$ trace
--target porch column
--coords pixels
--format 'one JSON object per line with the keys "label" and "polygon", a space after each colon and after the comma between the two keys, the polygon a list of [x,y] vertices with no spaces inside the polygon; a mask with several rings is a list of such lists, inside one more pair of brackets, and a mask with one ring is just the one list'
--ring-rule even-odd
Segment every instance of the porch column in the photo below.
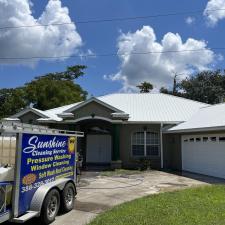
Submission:
{"label": "porch column", "polygon": [[116,161],[120,159],[120,125],[118,124],[113,124],[113,148],[112,157],[112,161]]}
{"label": "porch column", "polygon": [[160,153],[161,159],[161,169],[165,168],[164,167],[164,162],[163,147],[163,136],[162,131],[163,127],[163,123],[161,123],[160,128],[160,151],[161,155]]}

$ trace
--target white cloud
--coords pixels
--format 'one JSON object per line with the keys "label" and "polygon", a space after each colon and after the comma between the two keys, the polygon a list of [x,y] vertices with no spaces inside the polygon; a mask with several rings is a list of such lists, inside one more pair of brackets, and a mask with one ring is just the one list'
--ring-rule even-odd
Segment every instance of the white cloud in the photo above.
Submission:
{"label": "white cloud", "polygon": [[[124,91],[135,90],[136,85],[144,81],[148,81],[155,85],[156,89],[162,86],[171,86],[173,78],[175,72],[184,74],[185,77],[195,70],[201,70],[208,69],[209,64],[213,63],[215,56],[214,52],[208,49],[205,41],[196,40],[192,38],[190,38],[183,42],[181,36],[170,32],[165,34],[161,42],[157,42],[154,30],[149,26],[144,26],[143,28],[133,33],[121,34],[118,40],[118,53],[121,63],[119,72],[113,75],[103,76],[113,81],[122,81]],[[204,49],[204,51],[185,51],[176,53],[140,54],[133,54],[131,53],[150,52],[180,51],[185,50],[195,50],[197,49]]]}
{"label": "white cloud", "polygon": [[[62,55],[72,55],[82,44],[82,40],[76,29],[76,27],[73,23],[68,25],[58,26],[38,26],[30,28],[8,29],[0,30],[0,58],[10,58],[14,57],[19,58],[24,58],[36,56],[55,57]],[[54,23],[72,23],[71,19],[69,15],[69,11],[67,7],[62,7],[61,0],[50,0],[42,14],[39,18],[35,18],[32,14],[32,2],[29,0],[12,0],[8,1],[4,0],[0,0],[0,27],[30,26],[34,25],[44,25]],[[20,60],[0,60],[0,63],[12,63],[16,64],[20,63],[27,64],[28,61]],[[33,63],[37,62],[37,59],[32,62]]]}
{"label": "white cloud", "polygon": [[195,23],[195,18],[190,16],[185,19],[186,24],[190,25],[194,23]]}
{"label": "white cloud", "polygon": [[208,24],[211,26],[215,26],[217,24],[219,20],[225,19],[225,0],[209,0],[206,7],[204,11],[204,15],[207,19]]}

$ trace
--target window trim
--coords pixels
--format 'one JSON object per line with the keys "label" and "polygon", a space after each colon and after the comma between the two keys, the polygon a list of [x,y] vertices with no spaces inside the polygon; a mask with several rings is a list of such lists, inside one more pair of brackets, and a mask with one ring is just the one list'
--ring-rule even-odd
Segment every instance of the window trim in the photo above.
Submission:
{"label": "window trim", "polygon": [[[149,130],[136,130],[138,131],[133,131],[131,135],[131,157],[136,158],[143,158],[141,157],[148,158],[160,158],[161,154],[160,147],[161,149],[160,133],[159,131]],[[139,132],[144,133],[144,155],[138,156],[133,154],[133,135]],[[158,134],[158,144],[147,144],[147,133],[150,132]],[[147,146],[158,146],[158,155],[147,155]],[[140,144],[138,145],[143,145],[141,144]]]}

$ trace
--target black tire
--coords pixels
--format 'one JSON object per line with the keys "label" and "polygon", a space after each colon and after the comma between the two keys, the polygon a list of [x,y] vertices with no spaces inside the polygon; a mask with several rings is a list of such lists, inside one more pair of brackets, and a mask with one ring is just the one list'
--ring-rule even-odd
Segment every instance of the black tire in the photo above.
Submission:
{"label": "black tire", "polygon": [[64,187],[62,194],[61,204],[61,208],[63,213],[66,213],[70,211],[74,208],[75,197],[76,193],[74,185],[75,184],[69,183]]}
{"label": "black tire", "polygon": [[41,212],[40,220],[41,218],[41,224],[43,224],[47,225],[51,223],[55,220],[55,218],[58,213],[60,205],[60,195],[58,190],[56,189],[52,189],[47,195],[44,200]]}

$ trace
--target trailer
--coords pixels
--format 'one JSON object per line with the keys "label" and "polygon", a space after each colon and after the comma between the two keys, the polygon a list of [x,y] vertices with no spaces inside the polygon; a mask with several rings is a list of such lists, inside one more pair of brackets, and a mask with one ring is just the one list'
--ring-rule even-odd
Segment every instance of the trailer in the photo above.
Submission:
{"label": "trailer", "polygon": [[76,194],[76,161],[77,139],[85,135],[81,132],[52,129],[45,127],[18,123],[2,122],[0,124],[0,224],[6,221],[18,223],[23,223],[34,217],[39,217],[42,224],[49,224],[54,221],[56,216],[60,210],[66,213],[73,209],[74,205],[74,201]]}

